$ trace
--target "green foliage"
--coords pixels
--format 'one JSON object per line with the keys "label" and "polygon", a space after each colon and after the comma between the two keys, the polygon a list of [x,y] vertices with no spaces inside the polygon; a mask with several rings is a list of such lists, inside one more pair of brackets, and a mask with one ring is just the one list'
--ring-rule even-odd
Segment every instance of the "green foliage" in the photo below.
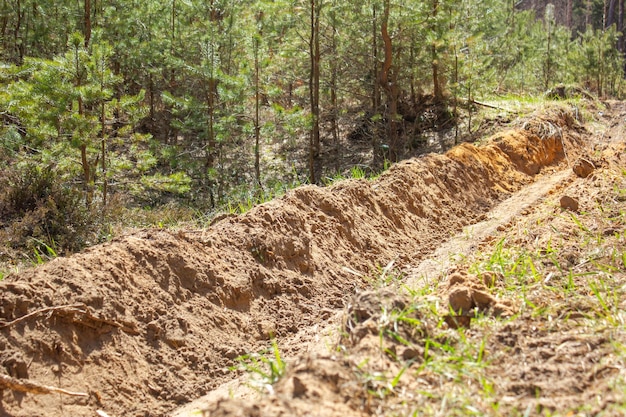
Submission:
{"label": "green foliage", "polygon": [[142,183],[147,189],[151,189],[170,193],[185,194],[190,190],[191,179],[184,173],[179,172],[166,176],[158,173],[151,176],[145,176],[141,178]]}
{"label": "green foliage", "polygon": [[605,31],[595,30],[589,25],[586,30],[576,42],[576,47],[571,52],[570,60],[578,65],[573,66],[577,80],[585,85],[598,91],[600,97],[604,93],[615,94],[619,94],[620,90],[620,82],[623,77],[624,59],[616,48],[618,36],[615,26],[612,26]]}
{"label": "green foliage", "polygon": [[63,184],[59,180],[54,165],[45,167],[23,164],[9,171],[5,170],[0,183],[0,187],[3,191],[0,195],[0,235],[5,244],[14,249],[25,249],[33,253],[37,260],[45,256],[56,257],[59,252],[70,252],[79,250],[88,245],[96,243],[99,217],[87,210],[81,200],[81,193]]}
{"label": "green foliage", "polygon": [[[26,0],[0,4],[0,19],[3,23],[0,75],[0,161],[11,164],[18,159],[39,169],[54,163],[58,180],[71,184],[89,210],[117,197],[131,205],[158,205],[178,198],[202,211],[224,208],[232,196],[241,203],[239,211],[278,193],[274,184],[290,184],[304,177],[308,162],[304,156],[311,124],[309,84],[309,3],[302,0],[198,1],[92,2],[92,32],[88,43],[76,29],[84,27],[84,13],[76,13],[76,3]],[[392,79],[399,92],[399,114],[388,115],[380,79],[384,54],[381,30],[384,3],[380,0],[350,1],[327,0],[320,3],[322,143],[321,155],[333,155],[333,166],[320,166],[322,179],[338,171],[356,179],[380,171],[387,134],[378,127],[396,119],[405,140],[420,133],[425,112],[423,107],[434,90],[433,71],[438,68],[445,109],[452,100],[457,115],[473,112],[471,102],[493,94],[535,94],[560,83],[581,85],[602,94],[621,95],[623,59],[617,49],[618,34],[614,26],[602,30],[603,6],[595,0],[588,16],[593,25],[585,29],[579,25],[586,10],[574,8],[575,33],[552,20],[515,7],[509,0],[444,0],[421,2],[390,1],[388,21],[393,50]],[[370,121],[369,153],[345,156],[340,149],[358,114]],[[347,168],[357,162],[367,168],[347,174]],[[257,198],[258,189],[273,190]],[[259,158],[259,179],[255,171],[257,154]]]}
{"label": "green foliage", "polygon": [[250,378],[249,382],[252,387],[262,392],[273,393],[272,385],[279,381],[284,375],[286,371],[286,364],[283,359],[275,339],[272,339],[272,348],[260,353],[253,353],[244,355],[237,358],[238,365],[230,368],[231,371],[242,371],[248,374]]}

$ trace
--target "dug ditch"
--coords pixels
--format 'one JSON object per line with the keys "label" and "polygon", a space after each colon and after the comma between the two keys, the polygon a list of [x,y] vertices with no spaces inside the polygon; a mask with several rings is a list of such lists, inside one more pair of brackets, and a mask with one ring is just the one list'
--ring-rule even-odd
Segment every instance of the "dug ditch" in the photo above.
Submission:
{"label": "dug ditch", "polygon": [[[433,154],[396,164],[376,180],[348,180],[326,188],[306,186],[290,191],[284,197],[256,207],[241,216],[226,217],[205,230],[168,231],[145,230],[8,277],[0,283],[0,357],[4,370],[0,414],[19,416],[44,415],[164,415],[234,379],[229,369],[240,355],[265,349],[274,336],[286,357],[293,357],[318,336],[314,329],[322,328],[341,311],[356,292],[366,289],[379,268],[391,264],[400,269],[417,265],[465,226],[486,220],[486,213],[525,186],[554,173],[585,152],[583,138],[588,134],[566,107],[556,107],[538,113],[513,130],[496,135],[480,146],[463,144],[442,155]],[[302,369],[339,366],[326,359],[318,363],[299,363]],[[55,388],[48,394],[40,394],[41,387]]]}

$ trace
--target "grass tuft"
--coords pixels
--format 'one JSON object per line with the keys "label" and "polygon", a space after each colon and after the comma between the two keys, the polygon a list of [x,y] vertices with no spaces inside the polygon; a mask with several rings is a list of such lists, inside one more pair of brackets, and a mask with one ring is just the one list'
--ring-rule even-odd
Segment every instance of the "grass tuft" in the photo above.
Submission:
{"label": "grass tuft", "polygon": [[240,371],[244,372],[250,376],[249,384],[254,389],[260,392],[273,393],[273,385],[283,377],[286,371],[287,366],[281,355],[276,339],[272,339],[271,348],[265,351],[258,353],[252,353],[240,356],[236,359],[238,364],[230,368],[231,371]]}

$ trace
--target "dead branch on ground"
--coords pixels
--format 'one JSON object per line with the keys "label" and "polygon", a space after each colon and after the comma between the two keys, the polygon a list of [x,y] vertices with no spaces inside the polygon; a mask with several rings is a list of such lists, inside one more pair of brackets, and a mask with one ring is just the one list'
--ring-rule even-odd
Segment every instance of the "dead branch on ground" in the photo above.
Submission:
{"label": "dead branch on ground", "polygon": [[120,323],[116,321],[96,316],[90,310],[85,304],[75,304],[71,305],[66,305],[42,308],[27,314],[9,322],[0,322],[0,329],[6,328],[19,323],[32,317],[45,314],[58,314],[62,316],[68,317],[75,323],[81,324],[94,329],[98,329],[104,325],[108,325],[119,329],[129,334],[134,335],[140,334],[132,324]]}
{"label": "dead branch on ground", "polygon": [[58,387],[44,385],[34,381],[14,378],[8,375],[0,374],[0,389],[7,388],[18,392],[36,394],[49,394],[56,393],[70,396],[81,397],[87,397],[90,395],[86,393],[69,391]]}
{"label": "dead branch on ground", "polygon": [[0,323],[0,328],[4,328],[9,327],[27,319],[31,317],[43,314],[50,313],[61,310],[67,311],[69,309],[78,309],[85,306],[82,304],[76,304],[72,305],[64,305],[60,306],[48,307],[37,310],[25,315],[18,318],[10,322]]}

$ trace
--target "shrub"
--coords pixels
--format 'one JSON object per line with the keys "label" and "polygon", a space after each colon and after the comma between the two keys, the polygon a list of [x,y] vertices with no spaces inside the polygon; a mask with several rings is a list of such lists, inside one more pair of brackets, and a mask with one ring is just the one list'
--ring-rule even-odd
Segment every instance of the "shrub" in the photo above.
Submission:
{"label": "shrub", "polygon": [[29,253],[49,253],[51,247],[58,254],[78,251],[97,240],[98,222],[100,218],[85,205],[82,192],[69,184],[63,184],[56,174],[53,166],[46,167],[27,165],[4,170],[0,176],[0,236],[10,248]]}

